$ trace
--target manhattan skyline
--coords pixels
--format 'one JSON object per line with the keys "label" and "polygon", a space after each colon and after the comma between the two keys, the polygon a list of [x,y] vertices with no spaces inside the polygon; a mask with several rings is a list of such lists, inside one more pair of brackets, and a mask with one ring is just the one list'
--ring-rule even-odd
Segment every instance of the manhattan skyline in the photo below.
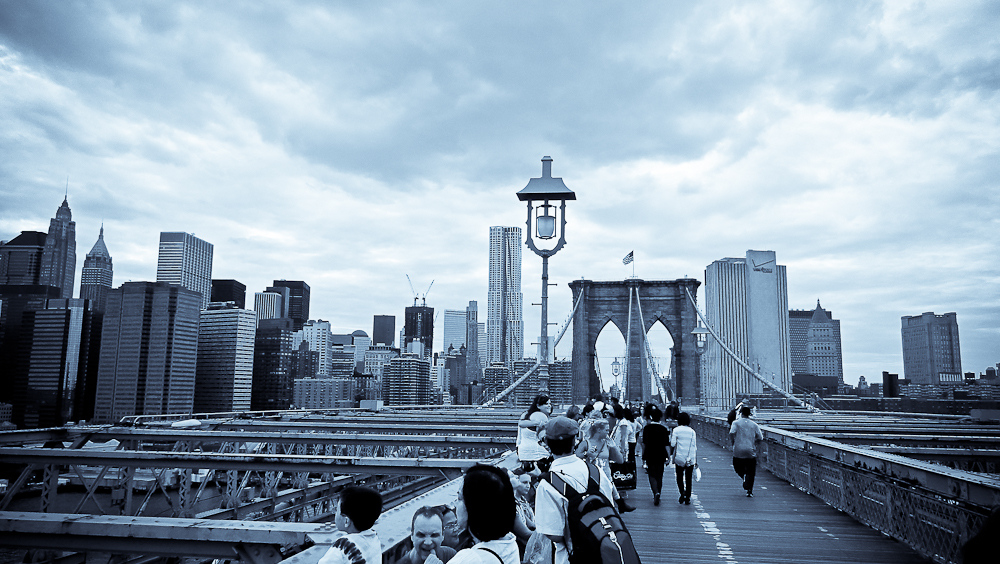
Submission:
{"label": "manhattan skyline", "polygon": [[[1000,361],[1000,177],[999,10],[987,2],[851,5],[713,2],[692,6],[566,7],[392,4],[376,6],[266,3],[238,15],[221,6],[0,3],[0,153],[0,239],[11,240],[23,230],[44,231],[68,188],[78,244],[74,296],[78,295],[84,251],[96,242],[101,224],[115,270],[114,284],[155,280],[159,232],[183,231],[216,245],[212,278],[240,280],[253,293],[280,279],[306,281],[312,288],[311,318],[329,320],[334,332],[371,331],[373,314],[401,316],[413,300],[406,274],[420,293],[434,280],[426,303],[437,311],[487,303],[489,226],[524,226],[525,208],[515,195],[538,171],[543,154],[579,199],[568,204],[567,246],[551,260],[550,321],[562,323],[572,306],[567,283],[574,279],[621,280],[633,273],[620,259],[634,250],[636,276],[646,279],[699,278],[712,261],[770,249],[787,268],[789,308],[809,309],[819,300],[841,320],[845,382],[877,381],[882,370],[902,374],[900,318],[928,312],[958,312],[964,370],[977,373]],[[532,356],[539,320],[540,259],[528,252],[521,261],[526,355]]]}

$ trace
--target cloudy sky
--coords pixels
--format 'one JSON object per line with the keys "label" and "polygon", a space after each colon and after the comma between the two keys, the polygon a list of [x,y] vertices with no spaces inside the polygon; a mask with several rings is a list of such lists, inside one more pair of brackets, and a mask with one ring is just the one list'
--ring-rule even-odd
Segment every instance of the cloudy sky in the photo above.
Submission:
{"label": "cloudy sky", "polygon": [[[406,274],[421,293],[434,281],[426,303],[438,309],[458,309],[476,299],[485,318],[489,225],[524,225],[525,210],[514,194],[539,172],[543,154],[578,197],[569,209],[568,244],[551,262],[551,320],[562,321],[573,305],[566,283],[573,279],[620,280],[633,274],[621,258],[634,249],[636,275],[646,279],[704,278],[706,264],[753,249],[774,250],[787,269],[790,308],[811,310],[819,299],[842,323],[845,380],[876,379],[883,370],[902,372],[900,316],[957,311],[965,370],[979,372],[1000,361],[1000,6],[994,2],[810,2],[806,1],[595,3],[511,2],[256,2],[243,4],[192,2],[44,2],[0,0],[0,240],[47,227],[66,190],[77,226],[78,269],[102,225],[115,267],[115,282],[154,279],[159,231],[189,231],[215,245],[213,277],[239,279],[252,295],[277,278],[306,280],[312,287],[312,317],[330,320],[336,333],[371,328],[372,314],[401,315],[413,299]],[[523,271],[526,335],[537,335],[540,260],[526,250]],[[621,337],[602,335],[601,350],[620,350]]]}

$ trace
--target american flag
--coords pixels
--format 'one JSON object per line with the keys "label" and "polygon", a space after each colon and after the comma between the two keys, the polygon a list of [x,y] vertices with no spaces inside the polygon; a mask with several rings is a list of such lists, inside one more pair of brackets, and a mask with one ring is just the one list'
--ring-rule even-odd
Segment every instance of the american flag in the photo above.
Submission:
{"label": "american flag", "polygon": [[630,251],[628,255],[623,258],[623,264],[626,265],[634,261],[634,251]]}

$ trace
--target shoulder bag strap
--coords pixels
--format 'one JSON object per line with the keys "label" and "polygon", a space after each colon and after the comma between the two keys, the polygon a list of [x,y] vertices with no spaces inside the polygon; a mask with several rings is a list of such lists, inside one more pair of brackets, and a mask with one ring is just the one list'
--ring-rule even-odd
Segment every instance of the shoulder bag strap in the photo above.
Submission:
{"label": "shoulder bag strap", "polygon": [[486,551],[492,554],[503,564],[503,561],[501,557],[494,551],[486,547],[475,547],[478,549]]}

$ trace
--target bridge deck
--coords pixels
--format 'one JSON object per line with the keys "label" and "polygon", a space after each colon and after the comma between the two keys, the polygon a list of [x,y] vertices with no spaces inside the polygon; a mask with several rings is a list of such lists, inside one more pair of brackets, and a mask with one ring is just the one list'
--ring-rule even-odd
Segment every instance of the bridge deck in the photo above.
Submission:
{"label": "bridge deck", "polygon": [[747,498],[733,469],[729,452],[706,440],[699,439],[699,464],[703,473],[702,481],[694,483],[691,505],[679,505],[675,477],[670,469],[665,471],[661,506],[654,506],[645,473],[640,468],[637,489],[629,493],[630,503],[639,508],[624,515],[643,562],[675,562],[724,564],[743,563],[860,562],[886,564],[928,562],[908,547],[883,535],[759,468],[757,473],[754,499]]}

